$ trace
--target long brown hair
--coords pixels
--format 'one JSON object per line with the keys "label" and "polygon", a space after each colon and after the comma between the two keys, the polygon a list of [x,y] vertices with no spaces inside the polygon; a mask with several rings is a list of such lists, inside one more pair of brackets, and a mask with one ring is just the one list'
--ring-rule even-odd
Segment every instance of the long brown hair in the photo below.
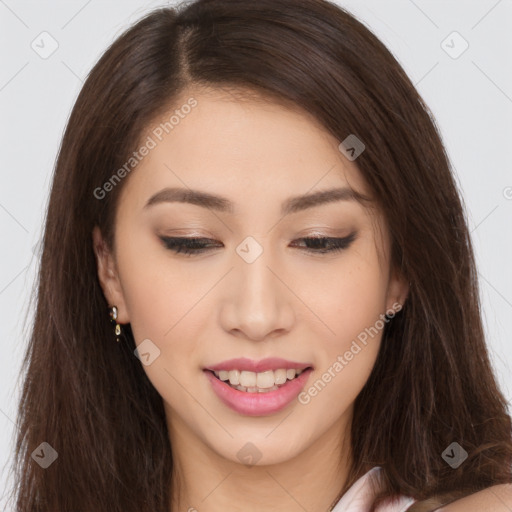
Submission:
{"label": "long brown hair", "polygon": [[[463,205],[433,116],[407,76],[390,52],[363,24],[334,4],[318,0],[200,0],[153,11],[120,36],[92,69],[73,108],[58,155],[48,207],[37,288],[37,308],[24,363],[24,382],[20,407],[15,469],[18,512],[52,511],[169,512],[172,458],[162,401],[133,353],[135,346],[131,329],[126,325],[126,343],[116,345],[97,271],[90,233],[97,224],[112,247],[116,206],[124,179],[100,200],[92,192],[107,182],[136,149],[144,129],[192,84],[255,91],[267,98],[298,106],[312,115],[341,142],[353,133],[367,146],[357,160],[358,167],[375,196],[391,230],[393,263],[410,282],[410,294],[401,312],[386,326],[375,368],[356,401],[352,427],[353,463],[345,489],[372,466],[383,467],[383,491],[375,502],[404,493],[422,502],[409,507],[410,511],[431,510],[458,497],[495,484],[511,482],[512,443],[510,417],[492,371],[483,333],[475,262]],[[58,452],[58,461],[43,470],[30,455],[45,441]],[[467,451],[468,458],[455,470],[446,463],[441,454],[454,441]]]}

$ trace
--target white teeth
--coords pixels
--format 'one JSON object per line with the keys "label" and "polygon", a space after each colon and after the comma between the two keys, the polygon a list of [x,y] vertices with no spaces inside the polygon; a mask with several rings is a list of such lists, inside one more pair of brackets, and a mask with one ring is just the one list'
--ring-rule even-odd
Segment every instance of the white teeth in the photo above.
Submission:
{"label": "white teeth", "polygon": [[235,385],[235,386],[240,384],[240,373],[242,373],[238,370],[231,370],[233,371],[229,371],[229,378],[230,384]]}
{"label": "white teeth", "polygon": [[262,392],[271,391],[286,383],[287,380],[291,380],[302,373],[304,369],[277,369],[257,373],[249,371],[232,370],[228,371],[224,370],[213,372],[220,380],[229,382],[232,387],[241,391],[254,392]]}
{"label": "white teeth", "polygon": [[256,383],[258,388],[271,388],[275,383],[274,371],[270,370],[265,372],[259,373],[256,374]]}
{"label": "white teeth", "polygon": [[255,387],[256,385],[257,374],[253,372],[247,371],[241,371],[240,378],[240,385],[241,385],[248,388],[251,387]]}
{"label": "white teeth", "polygon": [[287,371],[284,369],[279,369],[274,371],[275,380],[275,384],[277,385],[281,385],[285,383],[287,379]]}
{"label": "white teeth", "polygon": [[276,385],[275,385],[270,388],[266,389],[259,388],[258,391],[260,393],[264,393],[270,391],[278,390],[280,388]]}

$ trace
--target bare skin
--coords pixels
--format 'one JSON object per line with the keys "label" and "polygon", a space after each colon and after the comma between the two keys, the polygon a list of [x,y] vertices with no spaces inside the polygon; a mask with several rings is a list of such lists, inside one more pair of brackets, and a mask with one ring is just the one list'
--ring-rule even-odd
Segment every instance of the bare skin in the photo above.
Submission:
{"label": "bare skin", "polygon": [[[114,250],[109,251],[96,227],[93,234],[100,281],[109,304],[118,306],[120,324],[130,322],[137,345],[148,338],[161,352],[144,370],[164,401],[176,472],[172,485],[172,512],[194,509],[203,512],[237,511],[252,512],[327,510],[345,482],[351,458],[350,433],[354,401],[374,367],[383,329],[367,340],[340,371],[332,370],[336,360],[348,352],[363,331],[378,324],[385,312],[397,311],[406,299],[409,285],[391,267],[389,231],[378,209],[369,209],[356,200],[336,200],[282,216],[280,205],[290,197],[346,186],[367,195],[371,195],[355,164],[340,153],[337,140],[308,115],[274,104],[251,100],[240,101],[220,90],[196,90],[185,93],[177,105],[194,96],[198,105],[148,153],[124,183],[116,218]],[[273,356],[313,365],[305,390],[330,371],[330,381],[305,404],[295,400],[279,412],[256,417],[240,414],[219,401],[203,371],[204,367],[239,356],[258,360]],[[222,212],[192,204],[163,202],[144,208],[150,197],[165,187],[199,190],[229,198],[234,210]],[[189,256],[169,250],[158,236],[202,237],[216,242],[211,250]],[[354,240],[341,250],[327,253],[313,252],[302,238],[316,236],[345,238],[354,233]],[[235,250],[248,237],[252,237],[264,252],[249,264]],[[238,452],[244,447],[252,451],[254,464],[247,466]]]}

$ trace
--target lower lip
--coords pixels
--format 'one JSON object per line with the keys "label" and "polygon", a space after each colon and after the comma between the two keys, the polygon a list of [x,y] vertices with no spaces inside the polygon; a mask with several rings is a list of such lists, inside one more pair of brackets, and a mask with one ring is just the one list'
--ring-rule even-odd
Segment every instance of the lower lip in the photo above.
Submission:
{"label": "lower lip", "polygon": [[204,371],[211,384],[214,391],[223,403],[238,413],[250,416],[261,416],[275,413],[282,410],[296,398],[304,387],[309,376],[313,368],[309,368],[292,380],[287,380],[287,382],[276,390],[263,393],[244,392],[233,388],[229,385],[217,378],[211,370],[204,370]]}

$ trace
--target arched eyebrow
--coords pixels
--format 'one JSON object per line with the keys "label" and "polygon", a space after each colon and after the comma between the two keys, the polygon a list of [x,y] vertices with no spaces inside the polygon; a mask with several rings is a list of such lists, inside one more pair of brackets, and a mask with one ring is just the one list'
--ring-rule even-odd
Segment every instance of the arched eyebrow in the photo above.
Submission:
{"label": "arched eyebrow", "polygon": [[[188,203],[223,213],[235,214],[235,203],[228,198],[212,194],[207,192],[185,188],[175,187],[171,188],[167,187],[152,195],[146,203],[144,209],[157,204],[172,202]],[[348,187],[342,187],[340,188],[333,188],[288,198],[282,203],[281,212],[283,216],[301,211],[329,203],[341,201],[356,201],[361,203],[369,201],[371,199]]]}

